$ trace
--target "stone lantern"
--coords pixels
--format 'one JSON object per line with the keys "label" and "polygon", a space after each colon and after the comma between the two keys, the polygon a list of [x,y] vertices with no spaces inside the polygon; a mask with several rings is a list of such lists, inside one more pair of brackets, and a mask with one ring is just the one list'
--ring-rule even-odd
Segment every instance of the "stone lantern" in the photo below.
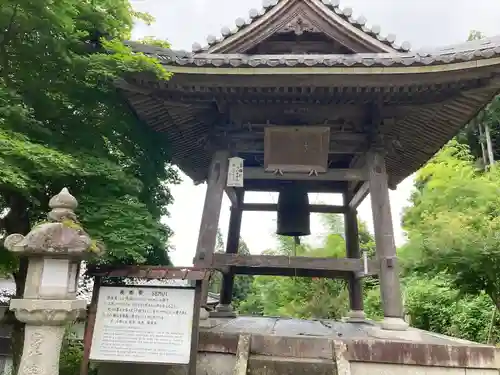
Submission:
{"label": "stone lantern", "polygon": [[79,314],[86,309],[86,301],[76,299],[77,286],[81,260],[90,253],[101,251],[80,226],[74,212],[77,206],[77,200],[64,188],[60,193],[52,198],[49,203],[51,210],[48,215],[48,222],[38,225],[28,235],[13,234],[6,237],[4,245],[7,250],[28,258],[29,262],[23,298],[11,300],[10,309],[14,311],[16,318],[22,322],[26,323],[24,347],[17,375],[58,375],[60,351],[63,337],[67,324],[75,321]]}

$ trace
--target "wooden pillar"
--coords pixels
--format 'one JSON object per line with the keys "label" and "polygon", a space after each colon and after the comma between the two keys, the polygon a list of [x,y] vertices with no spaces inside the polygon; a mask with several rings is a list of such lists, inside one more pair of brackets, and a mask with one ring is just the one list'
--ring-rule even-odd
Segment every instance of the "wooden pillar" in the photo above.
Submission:
{"label": "wooden pillar", "polygon": [[94,279],[93,289],[90,303],[87,309],[87,312],[85,324],[83,344],[83,356],[82,361],[80,365],[80,375],[88,375],[89,370],[91,345],[93,336],[96,317],[98,297],[101,284],[101,277],[97,275]]}
{"label": "wooden pillar", "polygon": [[[344,215],[344,220],[346,244],[346,249],[347,257],[359,259],[361,256],[360,252],[358,228],[357,213],[356,209],[349,207]],[[353,273],[348,277],[348,282],[350,305],[350,312],[349,317],[356,318],[364,318],[363,308],[363,297],[362,280]],[[346,196],[345,203],[348,204],[350,197]]]}
{"label": "wooden pillar", "polygon": [[384,316],[383,328],[394,330],[405,330],[408,326],[403,319],[404,315],[399,274],[399,270],[394,239],[394,235],[389,198],[388,180],[383,149],[379,146],[372,149],[367,155],[367,163],[369,174],[369,187],[371,200],[376,246],[377,257],[380,264],[380,275],[379,275],[382,304]]}
{"label": "wooden pillar", "polygon": [[[209,169],[206,194],[202,216],[195,258],[194,265],[198,267],[211,266],[216,243],[217,232],[223,196],[227,179],[229,156],[229,152],[225,151],[217,151],[214,155]],[[206,307],[208,291],[208,281],[204,281],[201,294],[201,306]]]}
{"label": "wooden pillar", "polygon": [[[243,204],[244,190],[237,190],[237,200],[236,205],[231,206],[229,225],[226,249],[226,254],[237,254],[238,252],[241,228],[243,209]],[[233,316],[234,314],[231,307],[234,283],[234,270],[231,266],[226,274],[224,272],[220,293],[220,303],[217,309],[218,315]]]}

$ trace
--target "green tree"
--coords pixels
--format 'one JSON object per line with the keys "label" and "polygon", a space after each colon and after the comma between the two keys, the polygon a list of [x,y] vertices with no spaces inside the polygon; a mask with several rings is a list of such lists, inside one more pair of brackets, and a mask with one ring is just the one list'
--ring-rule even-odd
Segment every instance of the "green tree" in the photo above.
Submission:
{"label": "green tree", "polygon": [[[211,278],[209,282],[209,291],[215,293],[219,293],[220,291],[222,280],[222,275],[219,273],[214,273]],[[217,230],[216,238],[215,251],[217,253],[223,253],[225,252],[223,236],[221,231],[219,227]]]}
{"label": "green tree", "polygon": [[[482,167],[489,165],[488,159],[488,143],[490,143],[493,154],[494,160],[500,159],[500,96],[497,96],[471,120],[457,136],[457,140],[461,143],[468,145],[473,155]],[[478,31],[474,30],[469,33],[468,40],[476,40],[484,38],[484,34]]]}
{"label": "green tree", "polygon": [[499,281],[500,261],[500,175],[496,168],[484,173],[475,168],[474,159],[466,146],[452,141],[429,162],[416,176],[416,188],[412,198],[413,206],[406,211],[403,221],[409,240],[400,253],[406,270],[432,276],[441,273],[446,274],[451,283],[463,294],[477,294],[486,293],[494,305],[500,308],[500,285]]}
{"label": "green tree", "polygon": [[[253,279],[253,276],[241,275],[236,275],[234,280],[232,302],[233,308],[237,311],[241,301],[245,300],[250,292]],[[209,291],[216,293],[220,293],[220,291],[222,280],[222,274],[217,273],[212,276],[209,285]],[[220,253],[224,253],[225,249],[223,237],[219,228],[217,234],[215,252]],[[242,238],[240,238],[238,248],[238,254],[245,255],[250,255],[249,248]]]}
{"label": "green tree", "polygon": [[[63,339],[60,360],[59,375],[74,375],[79,374],[81,362],[82,362],[83,358],[84,351],[83,342],[77,338],[75,334],[68,329]],[[97,375],[98,372],[94,365],[91,364],[89,371],[89,375]]]}
{"label": "green tree", "polygon": [[[412,327],[424,330],[468,340],[484,343],[492,343],[497,342],[499,335],[499,326],[498,318],[493,314],[494,306],[490,299],[485,293],[471,294],[462,294],[453,284],[445,274],[438,274],[434,276],[428,276],[417,273],[403,278],[403,289],[405,304],[405,313]],[[365,299],[365,312],[370,319],[379,320],[383,318],[379,287],[368,290]]]}
{"label": "green tree", "polygon": [[[411,200],[412,204],[405,212],[402,222],[410,240],[397,252],[402,262],[403,288],[405,308],[413,327],[484,343],[496,342],[498,336],[498,319],[494,313],[498,299],[496,274],[498,254],[496,242],[499,177],[494,169],[486,172],[477,168],[476,157],[464,140],[453,140],[446,146],[418,172]],[[365,308],[368,315],[377,318],[381,318],[380,297],[377,287],[367,292]]]}
{"label": "green tree", "polygon": [[[239,310],[240,303],[246,300],[251,291],[254,277],[253,275],[235,275],[235,281],[233,289],[233,305],[235,310]],[[240,238],[239,247],[238,253],[244,255],[251,255],[250,251],[247,245],[242,238]]]}
{"label": "green tree", "polygon": [[[62,187],[68,187],[80,202],[79,218],[92,237],[105,243],[108,252],[104,262],[165,264],[169,262],[167,251],[170,229],[160,222],[160,217],[168,213],[166,207],[173,200],[167,186],[179,180],[169,163],[168,139],[142,125],[114,86],[114,80],[136,72],[146,72],[166,80],[170,76],[158,62],[141,54],[133,53],[120,42],[130,37],[134,17],[151,18],[133,11],[127,0],[68,0],[61,2],[42,0],[5,0],[0,9],[0,238],[14,232],[25,234],[38,222],[45,220],[49,198],[59,192]],[[5,272],[14,272],[18,297],[23,292],[27,266],[26,261],[18,262],[2,250],[0,262]],[[15,339],[15,360],[21,348],[22,327],[17,321]]]}
{"label": "green tree", "polygon": [[[258,276],[253,281],[251,292],[246,300],[240,304],[240,313],[259,315],[288,316],[302,318],[331,319],[338,319],[344,316],[348,310],[348,293],[345,283],[339,280],[313,278]],[[328,233],[323,240],[323,246],[316,248],[304,244],[296,245],[291,237],[278,237],[278,248],[266,252],[269,254],[280,255],[318,257],[346,257],[345,242],[343,237],[344,229],[342,218],[338,215],[324,215],[322,219],[324,227]],[[360,223],[359,237],[362,248],[369,250],[373,248],[373,239],[367,230],[365,223]]]}

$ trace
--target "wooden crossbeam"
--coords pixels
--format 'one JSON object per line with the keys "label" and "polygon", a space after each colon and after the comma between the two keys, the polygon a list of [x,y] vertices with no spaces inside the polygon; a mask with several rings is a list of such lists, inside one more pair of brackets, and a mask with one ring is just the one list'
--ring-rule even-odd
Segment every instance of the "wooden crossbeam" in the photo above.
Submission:
{"label": "wooden crossbeam", "polygon": [[287,268],[265,267],[255,267],[237,266],[232,268],[235,275],[260,276],[269,276],[292,277],[319,278],[340,279],[347,280],[352,273],[348,271],[328,270],[313,270],[297,268]]}
{"label": "wooden crossbeam", "polygon": [[[347,207],[343,206],[329,205],[311,204],[309,207],[310,212],[317,213],[324,213],[341,214],[346,212]],[[277,212],[277,204],[263,203],[243,203],[243,211],[262,211],[260,212],[268,211]]]}
{"label": "wooden crossbeam", "polygon": [[[259,139],[249,140],[239,139],[237,135],[228,140],[229,145],[233,148],[237,150],[241,153],[249,153],[264,154],[264,141]],[[331,141],[329,148],[329,154],[333,155],[354,154],[362,154],[366,153],[367,149],[366,147],[360,146],[357,144],[340,144],[336,141]]]}
{"label": "wooden crossbeam", "polygon": [[263,168],[255,167],[244,167],[244,179],[249,180],[293,180],[316,181],[366,181],[368,177],[367,171],[364,169],[330,169],[325,173],[318,173],[318,175],[311,175],[304,173],[292,173],[294,172],[279,174],[275,174],[270,172],[266,172]]}
{"label": "wooden crossbeam", "polygon": [[197,281],[198,280],[206,280],[210,278],[211,270],[206,268],[188,267],[149,266],[128,265],[120,266],[99,266],[88,267],[88,274],[95,277],[137,278],[146,279],[173,279]]}
{"label": "wooden crossbeam", "polygon": [[[325,271],[351,273],[359,274],[364,272],[364,264],[362,259],[344,258],[289,257],[285,256],[260,255],[222,254],[214,254],[212,261],[211,268],[224,270],[229,267],[234,267],[237,274],[239,268],[245,269],[252,268],[256,269],[254,274],[259,274],[259,269],[267,269],[266,274],[285,275],[289,275],[289,271]],[[365,276],[377,274],[379,267],[377,261],[368,260],[368,272]]]}

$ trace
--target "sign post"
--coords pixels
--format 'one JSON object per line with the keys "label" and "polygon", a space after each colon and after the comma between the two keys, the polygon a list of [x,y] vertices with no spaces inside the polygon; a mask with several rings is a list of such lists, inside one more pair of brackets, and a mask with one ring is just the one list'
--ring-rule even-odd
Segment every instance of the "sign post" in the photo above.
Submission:
{"label": "sign post", "polygon": [[191,286],[145,285],[101,286],[97,288],[98,294],[96,306],[95,321],[89,325],[88,335],[92,336],[88,359],[98,362],[108,362],[188,365],[188,375],[196,375],[202,282],[209,277],[209,271],[197,269],[182,269],[162,267],[135,266],[104,270],[94,269],[91,273],[98,280],[102,277],[124,277],[152,279],[179,279],[196,281]]}
{"label": "sign post", "polygon": [[194,307],[192,326],[191,350],[190,361],[188,369],[188,375],[196,375],[197,359],[199,336],[200,315],[201,309],[202,285],[202,280],[196,280],[195,285],[195,291],[194,302],[193,309]]}

